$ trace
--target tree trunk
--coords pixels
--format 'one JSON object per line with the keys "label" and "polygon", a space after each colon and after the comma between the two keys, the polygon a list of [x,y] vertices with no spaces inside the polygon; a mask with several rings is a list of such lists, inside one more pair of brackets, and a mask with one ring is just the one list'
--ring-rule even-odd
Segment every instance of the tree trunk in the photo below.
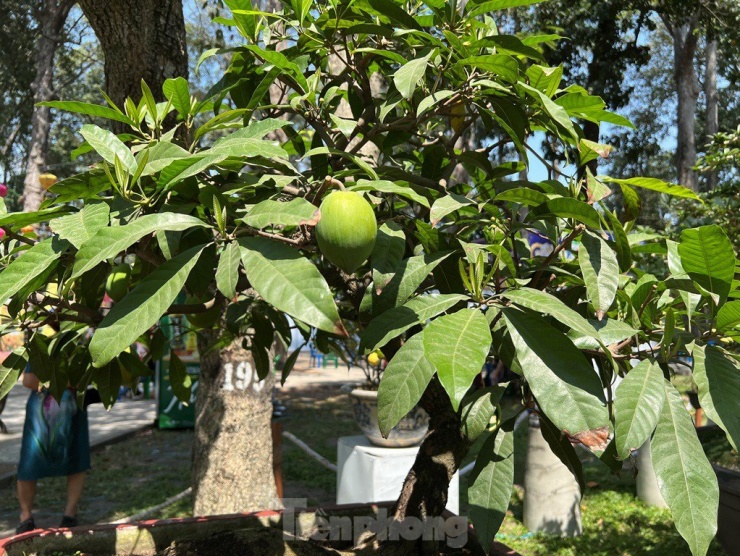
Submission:
{"label": "tree trunk", "polygon": [[[447,503],[449,485],[469,447],[468,439],[461,431],[460,416],[453,410],[448,396],[436,376],[428,385],[419,403],[430,416],[429,432],[422,442],[415,461],[404,482],[401,493],[392,513],[395,521],[402,522],[407,518],[423,519],[442,515]],[[385,546],[384,554],[437,553],[436,544],[433,540],[430,547],[421,540],[402,543],[393,542],[389,544],[402,546]],[[413,548],[408,544],[416,544]]]}
{"label": "tree trunk", "polygon": [[206,332],[199,334],[199,350],[201,354],[201,368],[197,393],[195,434],[193,446],[193,490],[195,515],[209,515],[280,508],[273,472],[271,421],[272,411],[271,394],[274,380],[271,372],[263,382],[258,379],[251,353],[242,348],[239,341],[220,351],[207,351],[213,339]]}
{"label": "tree trunk", "polygon": [[694,64],[698,36],[694,32],[698,22],[698,15],[695,14],[685,21],[679,24],[665,23],[673,39],[674,59],[674,80],[678,98],[677,125],[678,131],[676,161],[678,183],[697,191],[698,187],[697,176],[693,169],[696,162],[695,123],[696,108],[699,90]]}
{"label": "tree trunk", "polygon": [[163,101],[162,85],[167,78],[182,76],[187,78],[188,72],[185,25],[181,0],[79,0],[79,4],[94,30],[103,50],[105,62],[106,93],[120,107],[128,96],[138,101],[141,96],[141,79],[145,81],[158,101]]}
{"label": "tree trunk", "polygon": [[39,181],[41,170],[46,163],[48,137],[51,123],[50,108],[36,105],[40,102],[53,100],[53,74],[55,53],[61,39],[61,34],[69,11],[74,2],[70,0],[44,0],[37,15],[40,31],[35,54],[36,75],[32,85],[34,97],[34,106],[31,119],[31,134],[27,159],[23,193],[23,212],[37,211],[44,197],[44,191]]}
{"label": "tree trunk", "polygon": [[[706,100],[706,128],[707,144],[711,141],[712,136],[719,131],[718,99],[717,78],[717,39],[711,27],[707,37],[706,50],[705,92]],[[706,190],[711,190],[717,187],[718,180],[718,171],[710,171],[707,174]]]}

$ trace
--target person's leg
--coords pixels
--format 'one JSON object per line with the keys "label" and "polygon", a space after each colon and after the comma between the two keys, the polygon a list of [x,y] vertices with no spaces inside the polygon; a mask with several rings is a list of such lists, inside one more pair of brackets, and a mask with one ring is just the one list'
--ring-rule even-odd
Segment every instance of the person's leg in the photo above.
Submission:
{"label": "person's leg", "polygon": [[20,506],[20,521],[21,523],[31,518],[32,516],[33,505],[37,489],[37,482],[29,480],[17,480],[17,489]]}
{"label": "person's leg", "polygon": [[65,516],[76,517],[77,513],[77,506],[82,494],[86,473],[85,471],[67,476],[67,501],[64,513]]}

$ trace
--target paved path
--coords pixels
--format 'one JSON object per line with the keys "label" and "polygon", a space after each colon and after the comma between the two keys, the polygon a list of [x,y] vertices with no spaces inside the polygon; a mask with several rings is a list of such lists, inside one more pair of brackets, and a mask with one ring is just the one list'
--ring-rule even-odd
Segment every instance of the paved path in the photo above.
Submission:
{"label": "paved path", "polygon": [[354,366],[349,369],[341,360],[336,368],[333,362],[324,367],[311,366],[317,362],[311,360],[309,352],[305,351],[300,353],[293,370],[288,377],[285,384],[281,387],[278,382],[278,388],[287,390],[308,387],[315,387],[320,385],[339,388],[347,384],[359,384],[366,380],[364,372],[361,368]]}

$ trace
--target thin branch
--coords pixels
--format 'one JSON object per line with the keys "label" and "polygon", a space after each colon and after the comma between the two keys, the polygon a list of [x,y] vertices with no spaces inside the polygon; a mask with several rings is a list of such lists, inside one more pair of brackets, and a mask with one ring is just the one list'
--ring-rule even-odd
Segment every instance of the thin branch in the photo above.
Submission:
{"label": "thin branch", "polygon": [[537,287],[542,274],[547,266],[565,249],[568,248],[572,241],[574,239],[583,233],[586,227],[582,224],[578,224],[554,249],[553,251],[543,262],[538,271],[530,282],[530,287]]}

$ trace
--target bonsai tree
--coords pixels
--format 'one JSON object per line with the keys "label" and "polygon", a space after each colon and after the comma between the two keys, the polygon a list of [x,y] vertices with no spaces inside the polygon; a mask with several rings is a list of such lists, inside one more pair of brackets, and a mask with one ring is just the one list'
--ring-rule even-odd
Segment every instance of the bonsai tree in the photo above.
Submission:
{"label": "bonsai tree", "polygon": [[[244,36],[245,45],[229,50],[230,68],[204,99],[193,98],[182,78],[165,82],[166,103],[156,104],[144,83],[142,103],[102,106],[56,101],[53,106],[125,123],[132,131],[119,137],[94,124],[82,127],[83,148],[96,151],[102,160],[87,172],[57,183],[39,213],[5,214],[0,295],[17,325],[31,333],[29,344],[3,363],[3,391],[28,361],[55,393],[66,385],[96,384],[107,404],[113,403],[123,368],[136,373],[142,366],[123,350],[139,340],[158,358],[166,342],[157,322],[167,313],[201,314],[218,307],[216,318],[199,330],[200,371],[193,485],[237,497],[243,486],[235,469],[255,481],[255,469],[270,468],[268,414],[243,410],[269,388],[244,388],[253,373],[270,382],[272,342],[291,336],[286,314],[306,336],[315,328],[317,347],[342,352],[345,339],[359,335],[362,354],[381,349],[389,361],[379,385],[379,416],[384,433],[418,402],[430,416],[430,428],[393,511],[395,520],[441,515],[449,482],[477,436],[489,435],[478,455],[469,492],[470,517],[483,544],[490,545],[508,507],[513,481],[513,424],[496,409],[503,389],[473,386],[488,357],[502,360],[524,383],[521,409],[536,409],[551,447],[580,480],[582,471],[571,442],[580,442],[614,469],[649,438],[662,493],[693,553],[704,555],[716,529],[717,484],[680,397],[670,383],[670,362],[679,349],[692,353],[702,405],[736,445],[740,434],[736,403],[740,389],[737,359],[723,347],[707,345],[740,324],[733,247],[717,225],[688,230],[666,249],[671,275],[662,281],[633,269],[632,248],[641,238],[631,233],[640,187],[688,199],[696,196],[685,187],[642,177],[620,180],[594,175],[585,165],[609,154],[610,147],[583,138],[582,122],[630,125],[579,85],[562,83],[562,68],[543,66],[542,48],[555,36],[508,36],[497,29],[495,11],[525,2],[419,2],[330,0],[285,2],[281,13],[262,13],[233,1],[231,24]],[[324,214],[317,207],[337,189],[363,197],[372,208],[379,229],[368,259],[348,261],[342,235],[327,233],[317,247],[316,228],[325,218],[351,235],[362,204]],[[573,174],[536,183],[519,174],[540,154],[530,144],[544,133],[563,150]],[[109,313],[99,311],[107,277],[122,261],[132,266],[130,284]],[[177,395],[188,398],[188,378],[175,356],[169,369]],[[529,230],[548,238],[554,247],[547,255],[532,255],[526,239]],[[50,223],[51,235],[39,241],[18,233],[22,226],[41,221]],[[629,209],[620,218],[601,203],[618,187]],[[49,321],[60,321],[62,330],[49,340],[34,331]],[[224,434],[248,447],[244,454],[225,454]],[[165,132],[161,124],[169,114],[176,114],[178,127]],[[356,237],[361,252],[368,244],[366,224]],[[298,355],[294,351],[284,363],[284,378]],[[192,297],[186,304],[175,302],[183,289]],[[612,384],[617,375],[624,377],[615,394]]]}

